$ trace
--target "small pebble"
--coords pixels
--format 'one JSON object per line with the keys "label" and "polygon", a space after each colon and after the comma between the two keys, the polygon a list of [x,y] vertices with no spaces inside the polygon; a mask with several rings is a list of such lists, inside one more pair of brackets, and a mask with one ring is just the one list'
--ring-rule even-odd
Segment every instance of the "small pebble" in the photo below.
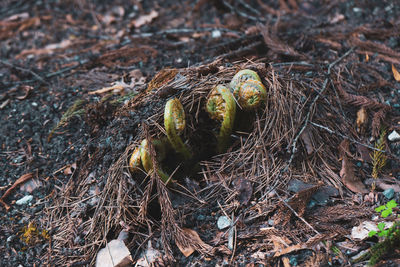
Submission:
{"label": "small pebble", "polygon": [[12,235],[7,238],[7,242],[11,242],[14,238],[16,236]]}
{"label": "small pebble", "polygon": [[393,188],[388,188],[390,189],[385,189],[387,190],[383,191],[383,195],[388,199],[390,200],[391,199],[395,196],[394,195],[395,192]]}
{"label": "small pebble", "polygon": [[22,198],[16,201],[16,204],[19,205],[24,205],[30,203],[32,201],[33,197],[32,195],[27,195]]}
{"label": "small pebble", "polygon": [[394,130],[389,134],[388,139],[388,140],[392,142],[399,141],[400,139],[400,135]]}
{"label": "small pebble", "polygon": [[205,220],[205,216],[200,214],[200,215],[197,216],[197,220],[199,220],[200,221]]}
{"label": "small pebble", "polygon": [[217,30],[213,30],[215,31],[212,31],[212,38],[220,38],[222,34],[221,35],[221,31]]}
{"label": "small pebble", "polygon": [[225,216],[220,216],[218,219],[217,223],[218,229],[220,229],[221,230],[226,228],[230,226],[231,223],[229,218]]}

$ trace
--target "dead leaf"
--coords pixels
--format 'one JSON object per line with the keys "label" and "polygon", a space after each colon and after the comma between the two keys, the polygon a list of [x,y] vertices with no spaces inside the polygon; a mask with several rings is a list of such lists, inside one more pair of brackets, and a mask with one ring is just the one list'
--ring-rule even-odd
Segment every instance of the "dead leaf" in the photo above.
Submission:
{"label": "dead leaf", "polygon": [[67,165],[64,170],[64,172],[63,170],[64,175],[71,175],[76,168],[76,163],[71,164],[73,165]]}
{"label": "dead leaf", "polygon": [[0,106],[0,110],[4,108],[10,103],[10,99],[7,99],[1,103]]}
{"label": "dead leaf", "polygon": [[375,179],[371,178],[366,180],[365,183],[368,185],[372,185],[374,182],[376,185],[376,187],[384,191],[385,190],[392,188],[396,193],[400,192],[400,181],[393,177],[382,177],[378,179]]}
{"label": "dead leaf", "polygon": [[349,147],[349,141],[346,139],[340,143],[339,148],[339,152],[341,156],[342,160],[342,167],[340,171],[340,176],[342,179],[343,184],[350,190],[353,192],[358,193],[368,193],[368,191],[365,186],[357,176],[355,175],[353,165],[349,158],[348,158],[347,154],[350,154]]}
{"label": "dead leaf", "polygon": [[182,231],[184,235],[185,235],[187,239],[185,243],[176,239],[175,242],[179,249],[185,257],[187,257],[191,255],[194,251],[199,249],[200,248],[210,251],[213,250],[211,246],[202,241],[197,232],[191,229],[185,228],[183,228]]}
{"label": "dead leaf", "polygon": [[370,151],[366,146],[359,144],[356,145],[356,150],[359,156],[360,156],[359,160],[364,161],[362,162],[372,163],[372,159],[370,153]]}
{"label": "dead leaf", "polygon": [[133,21],[132,24],[133,24],[135,28],[139,28],[144,25],[149,23],[158,16],[158,12],[154,10],[152,10],[149,14],[140,16],[140,17]]}
{"label": "dead leaf", "polygon": [[121,79],[121,81],[114,82],[112,86],[110,87],[103,87],[103,88],[87,93],[90,95],[97,94],[101,94],[113,91],[113,93],[118,93],[125,89],[129,89],[132,90],[136,85],[140,85],[144,84],[144,80],[142,79],[137,82],[136,82],[134,78],[132,78],[130,83],[129,84],[125,83],[123,79]]}
{"label": "dead leaf", "polygon": [[397,70],[393,64],[392,65],[392,69],[393,75],[396,81],[400,82],[400,74]]}
{"label": "dead leaf", "polygon": [[29,14],[28,12],[24,12],[22,13],[16,14],[9,17],[3,20],[6,21],[14,21],[22,19],[26,19],[29,18]]}
{"label": "dead leaf", "polygon": [[0,199],[0,203],[4,205],[7,211],[10,208],[4,201],[11,192],[19,185],[24,183],[33,177],[33,173],[26,173],[16,180],[12,186],[8,189]]}
{"label": "dead leaf", "polygon": [[357,132],[362,134],[365,133],[366,126],[368,119],[367,111],[366,111],[365,107],[362,107],[358,110],[357,115],[356,124],[356,128]]}
{"label": "dead leaf", "polygon": [[308,126],[302,133],[300,137],[301,137],[302,141],[303,141],[307,151],[307,154],[310,155],[313,153],[314,149],[311,138]]}
{"label": "dead leaf", "polygon": [[42,187],[42,182],[40,180],[36,179],[32,179],[28,181],[20,186],[20,188],[21,192],[25,192],[32,193],[35,189],[40,187],[41,185]]}
{"label": "dead leaf", "polygon": [[20,87],[24,90],[25,94],[21,96],[20,96],[15,97],[20,100],[23,100],[27,98],[31,90],[32,92],[33,88],[32,86],[25,85]]}
{"label": "dead leaf", "polygon": [[274,257],[278,257],[295,251],[301,250],[307,248],[304,245],[300,244],[295,244],[297,245],[290,246],[283,249],[279,251],[274,254]]}

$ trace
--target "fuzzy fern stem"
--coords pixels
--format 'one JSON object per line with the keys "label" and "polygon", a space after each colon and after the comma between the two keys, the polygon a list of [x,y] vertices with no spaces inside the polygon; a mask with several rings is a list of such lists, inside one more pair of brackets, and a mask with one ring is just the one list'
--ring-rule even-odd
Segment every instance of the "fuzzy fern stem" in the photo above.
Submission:
{"label": "fuzzy fern stem", "polygon": [[222,121],[221,126],[218,137],[218,152],[223,153],[227,149],[235,118],[236,110],[236,104],[233,96],[228,88],[222,85],[217,85],[212,91],[209,97],[207,102],[206,109],[212,119]]}
{"label": "fuzzy fern stem", "polygon": [[178,99],[174,98],[169,100],[166,104],[164,114],[164,124],[167,134],[168,139],[175,150],[179,153],[183,155],[186,160],[191,159],[192,155],[187,146],[183,142],[179,135],[184,129],[186,124],[185,117],[185,113],[182,105]]}

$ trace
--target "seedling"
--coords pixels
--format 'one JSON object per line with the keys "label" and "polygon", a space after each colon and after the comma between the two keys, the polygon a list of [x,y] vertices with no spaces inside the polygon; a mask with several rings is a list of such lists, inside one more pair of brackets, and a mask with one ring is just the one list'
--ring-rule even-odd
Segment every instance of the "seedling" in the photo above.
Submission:
{"label": "seedling", "polygon": [[[395,200],[390,200],[386,205],[382,205],[376,208],[375,211],[379,213],[382,218],[385,218],[392,214],[393,210],[392,209],[398,206]],[[373,237],[373,236],[377,235],[380,237],[388,237],[390,230],[391,229],[386,229],[385,231],[385,226],[386,226],[384,222],[380,222],[377,226],[378,227],[378,231],[375,231],[373,230],[368,233],[369,237]]]}

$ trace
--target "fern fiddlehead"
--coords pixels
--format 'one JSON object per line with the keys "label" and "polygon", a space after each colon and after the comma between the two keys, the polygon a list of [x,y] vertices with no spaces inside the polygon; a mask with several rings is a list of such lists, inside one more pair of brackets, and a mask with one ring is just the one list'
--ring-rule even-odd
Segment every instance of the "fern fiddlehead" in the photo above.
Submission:
{"label": "fern fiddlehead", "polygon": [[169,100],[166,104],[164,112],[164,124],[167,134],[168,139],[173,147],[178,153],[182,154],[185,159],[191,159],[192,155],[187,146],[183,142],[179,134],[182,133],[186,125],[185,117],[185,113],[182,105],[178,99],[174,98]]}
{"label": "fern fiddlehead", "polygon": [[[129,163],[129,167],[131,171],[132,172],[136,172],[140,169],[140,165],[142,165],[145,172],[149,174],[154,169],[153,166],[152,160],[149,152],[149,148],[147,139],[144,139],[141,143],[140,147],[135,148],[135,149],[130,158]],[[159,176],[164,183],[167,183],[169,180],[169,175],[165,173],[161,170],[157,168],[157,172]],[[158,146],[162,144],[157,140],[153,141],[153,145]],[[163,153],[162,149],[160,154],[162,157]]]}
{"label": "fern fiddlehead", "polygon": [[220,153],[224,152],[228,145],[234,122],[236,111],[236,104],[233,96],[228,88],[222,85],[218,85],[214,87],[209,97],[206,105],[206,109],[212,119],[222,121],[218,137],[218,150]]}
{"label": "fern fiddlehead", "polygon": [[263,85],[259,76],[257,73],[251,70],[246,69],[238,72],[234,76],[230,83],[230,87],[241,108],[245,110],[252,110],[258,107],[267,97],[267,93],[264,85]]}

